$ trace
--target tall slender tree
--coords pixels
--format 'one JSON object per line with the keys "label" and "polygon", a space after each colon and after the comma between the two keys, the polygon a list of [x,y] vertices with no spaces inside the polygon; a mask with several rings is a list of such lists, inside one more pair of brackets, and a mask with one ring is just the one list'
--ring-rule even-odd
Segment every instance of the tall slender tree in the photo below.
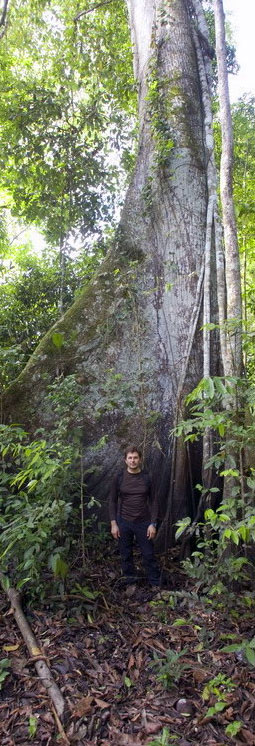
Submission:
{"label": "tall slender tree", "polygon": [[240,263],[233,194],[233,166],[234,162],[233,141],[233,133],[228,80],[224,12],[222,0],[214,0],[215,29],[218,78],[218,87],[222,140],[222,146],[220,176],[220,188],[223,222],[225,253],[226,299],[226,336],[225,353],[223,357],[224,370],[226,375],[240,375],[242,370],[241,320],[242,316],[241,289]]}

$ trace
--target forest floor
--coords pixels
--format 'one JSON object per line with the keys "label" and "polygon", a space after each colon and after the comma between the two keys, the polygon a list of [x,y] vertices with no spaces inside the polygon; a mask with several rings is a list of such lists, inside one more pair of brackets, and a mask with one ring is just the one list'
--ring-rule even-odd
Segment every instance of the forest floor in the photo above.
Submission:
{"label": "forest floor", "polygon": [[[253,650],[246,647],[254,634],[254,605],[249,608],[239,605],[238,598],[218,604],[198,595],[172,555],[167,558],[166,571],[167,588],[157,591],[150,589],[142,578],[136,586],[125,587],[120,579],[118,555],[111,544],[102,555],[88,558],[86,572],[73,570],[72,589],[66,598],[47,598],[35,609],[23,608],[65,699],[66,711],[64,726],[65,738],[59,734],[49,700],[27,651],[6,600],[2,598],[0,606],[0,636],[1,658],[9,658],[9,674],[2,683],[0,694],[0,746],[62,746],[66,744],[81,746],[212,746],[255,744],[255,664]],[[236,650],[227,652],[222,650],[224,646],[236,643]]]}

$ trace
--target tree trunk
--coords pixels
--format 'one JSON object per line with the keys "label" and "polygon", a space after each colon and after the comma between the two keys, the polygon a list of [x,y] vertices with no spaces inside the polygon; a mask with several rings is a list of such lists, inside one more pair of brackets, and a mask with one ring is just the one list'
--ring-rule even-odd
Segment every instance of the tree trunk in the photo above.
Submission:
{"label": "tree trunk", "polygon": [[[241,327],[242,311],[240,263],[234,205],[233,192],[233,165],[234,161],[232,120],[229,94],[225,34],[225,20],[222,0],[214,0],[214,8],[217,66],[218,72],[218,91],[219,95],[222,143],[220,178],[220,191],[222,207],[225,255],[226,300],[225,349],[223,357],[224,372],[226,376],[235,376],[240,377],[242,373],[242,354]],[[225,469],[231,468],[235,464],[240,467],[240,448],[233,444],[233,437],[227,438],[225,447],[226,453]],[[233,489],[236,485],[236,478],[227,476],[224,481],[224,502],[233,496]],[[226,403],[227,408],[232,411],[232,417],[237,417],[238,422],[240,417],[238,410],[239,403],[234,394]]]}
{"label": "tree trunk", "polygon": [[241,324],[242,313],[240,263],[233,195],[233,165],[234,161],[233,146],[233,134],[228,81],[225,34],[225,20],[222,0],[214,0],[215,31],[216,41],[216,49],[218,76],[218,86],[222,139],[222,146],[220,176],[220,189],[223,219],[225,256],[226,298],[227,296],[226,311],[227,326],[226,331],[226,346],[223,361],[225,375],[241,376],[242,365]]}
{"label": "tree trunk", "polygon": [[[74,372],[83,388],[84,416],[84,444],[87,455],[86,469],[92,463],[100,464],[100,471],[90,482],[94,497],[105,501],[110,479],[122,460],[122,449],[131,440],[141,445],[157,480],[163,512],[169,516],[171,538],[175,521],[189,512],[191,484],[201,478],[201,455],[198,448],[188,454],[185,446],[178,441],[173,449],[170,432],[183,410],[183,399],[203,375],[203,335],[201,331],[205,246],[207,272],[210,264],[207,216],[212,217],[212,198],[208,206],[208,143],[205,136],[205,112],[201,84],[201,65],[205,63],[205,50],[199,62],[194,37],[195,17],[185,0],[127,0],[134,51],[134,66],[139,88],[140,130],[137,163],[127,194],[119,227],[112,248],[91,284],[43,340],[24,370],[5,397],[5,416],[32,426],[52,425],[52,413],[45,397],[47,387],[60,367],[64,376]],[[209,358],[207,353],[206,372],[216,373],[220,350],[215,347]],[[104,433],[109,442],[96,453],[91,448]],[[51,336],[55,330],[63,335],[63,345],[57,350]],[[211,261],[210,273],[212,286],[215,280],[215,263]],[[210,292],[207,273],[207,292]]]}
{"label": "tree trunk", "polygon": [[0,40],[4,35],[6,30],[7,22],[7,15],[9,0],[4,0],[3,4],[3,8],[1,12],[0,21]]}

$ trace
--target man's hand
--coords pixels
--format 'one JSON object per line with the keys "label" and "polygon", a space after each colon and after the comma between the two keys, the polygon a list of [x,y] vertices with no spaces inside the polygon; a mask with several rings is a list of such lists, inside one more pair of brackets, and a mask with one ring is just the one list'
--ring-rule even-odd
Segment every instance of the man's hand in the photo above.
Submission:
{"label": "man's hand", "polygon": [[116,521],[114,520],[115,521],[111,521],[111,533],[114,539],[116,539],[120,538],[120,533],[118,525]]}
{"label": "man's hand", "polygon": [[150,539],[154,539],[156,534],[156,527],[154,525],[150,524],[148,527],[147,532],[147,538]]}

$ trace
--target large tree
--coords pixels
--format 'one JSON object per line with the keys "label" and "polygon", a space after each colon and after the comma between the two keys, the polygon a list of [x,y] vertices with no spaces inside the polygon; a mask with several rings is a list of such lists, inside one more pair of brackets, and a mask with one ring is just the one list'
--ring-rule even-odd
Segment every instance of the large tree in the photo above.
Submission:
{"label": "large tree", "polygon": [[[167,523],[172,527],[175,521],[189,510],[194,486],[201,473],[202,461],[198,446],[189,452],[179,439],[178,444],[169,434],[183,412],[184,397],[201,377],[222,371],[217,332],[201,331],[201,324],[217,320],[224,312],[224,266],[217,219],[215,166],[213,156],[212,123],[210,103],[210,47],[205,20],[200,0],[127,0],[134,55],[134,70],[138,85],[140,127],[137,160],[114,241],[95,278],[61,319],[42,341],[22,373],[7,393],[5,399],[6,416],[30,425],[51,425],[54,415],[45,399],[47,386],[61,370],[62,377],[75,372],[81,390],[84,407],[84,439],[88,466],[98,461],[101,468],[91,482],[94,497],[104,498],[113,472],[120,461],[122,448],[130,439],[140,443],[158,480],[163,508],[167,508]],[[107,443],[95,454],[93,447],[102,435],[108,435]],[[206,433],[204,444],[207,457],[210,452],[210,434]]]}

